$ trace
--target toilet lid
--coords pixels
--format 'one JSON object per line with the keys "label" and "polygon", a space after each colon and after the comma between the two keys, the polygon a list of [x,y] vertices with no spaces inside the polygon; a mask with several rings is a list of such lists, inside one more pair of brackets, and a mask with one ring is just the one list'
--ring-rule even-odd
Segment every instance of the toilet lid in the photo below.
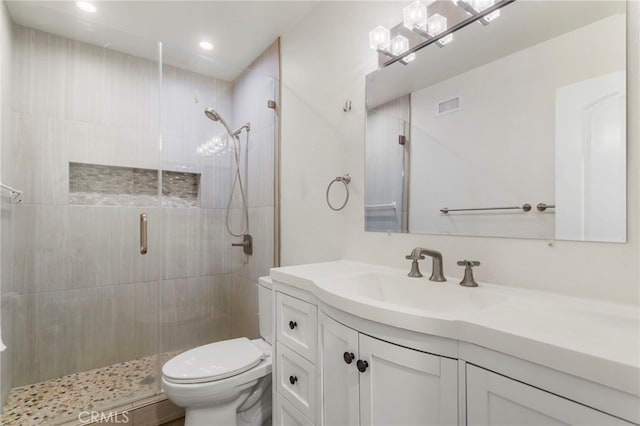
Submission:
{"label": "toilet lid", "polygon": [[176,356],[163,365],[162,371],[165,378],[172,382],[179,383],[200,383],[219,380],[239,374],[254,367],[265,357],[265,353],[244,337],[209,344],[192,349]]}

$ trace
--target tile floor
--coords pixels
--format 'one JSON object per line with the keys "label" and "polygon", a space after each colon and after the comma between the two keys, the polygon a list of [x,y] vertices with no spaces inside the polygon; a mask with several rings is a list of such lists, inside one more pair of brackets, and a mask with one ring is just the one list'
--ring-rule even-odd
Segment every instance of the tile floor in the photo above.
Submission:
{"label": "tile floor", "polygon": [[[107,411],[112,407],[122,405],[134,399],[138,399],[154,395],[159,392],[158,369],[159,364],[157,354],[146,357],[87,371],[72,374],[38,383],[15,388],[11,391],[0,417],[0,425],[5,426],[51,426],[68,422],[78,418],[81,411]],[[160,355],[162,364],[178,352]]]}

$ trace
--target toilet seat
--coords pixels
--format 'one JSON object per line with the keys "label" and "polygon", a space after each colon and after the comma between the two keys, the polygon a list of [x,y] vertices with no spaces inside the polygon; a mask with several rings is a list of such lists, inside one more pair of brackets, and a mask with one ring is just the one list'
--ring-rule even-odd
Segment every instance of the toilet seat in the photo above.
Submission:
{"label": "toilet seat", "polygon": [[216,381],[231,377],[243,373],[257,365],[268,355],[245,337],[218,342],[191,349],[173,358],[163,365],[162,372],[165,380],[178,384],[192,384]]}

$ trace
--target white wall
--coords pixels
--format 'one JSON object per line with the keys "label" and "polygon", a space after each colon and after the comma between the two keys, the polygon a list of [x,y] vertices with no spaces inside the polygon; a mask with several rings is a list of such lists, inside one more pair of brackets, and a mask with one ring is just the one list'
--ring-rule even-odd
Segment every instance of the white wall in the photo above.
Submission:
{"label": "white wall", "polygon": [[[282,103],[282,265],[288,265],[344,258],[409,269],[404,257],[414,246],[424,246],[440,250],[445,258],[445,273],[450,277],[463,275],[454,262],[461,259],[478,260],[483,264],[475,271],[478,280],[624,302],[639,301],[639,259],[638,162],[640,129],[638,119],[629,119],[628,140],[628,242],[624,244],[594,243],[516,239],[364,233],[364,76],[376,68],[376,54],[367,48],[367,32],[377,24],[391,25],[401,21],[401,5],[378,2],[323,2],[296,27],[282,37],[283,98]],[[628,116],[637,118],[640,111],[638,52],[639,4],[631,1],[628,40]],[[350,203],[342,212],[333,212],[325,204],[324,195],[329,179],[346,172],[353,176]],[[345,99],[353,100],[353,110],[347,114],[341,111]]]}

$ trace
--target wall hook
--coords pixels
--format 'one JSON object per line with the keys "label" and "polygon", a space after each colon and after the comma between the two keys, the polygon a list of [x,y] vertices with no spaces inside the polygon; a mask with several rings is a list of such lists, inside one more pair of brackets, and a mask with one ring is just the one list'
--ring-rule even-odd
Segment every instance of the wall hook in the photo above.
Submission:
{"label": "wall hook", "polygon": [[343,109],[344,112],[348,112],[351,111],[352,107],[352,103],[351,100],[346,100],[344,104]]}

